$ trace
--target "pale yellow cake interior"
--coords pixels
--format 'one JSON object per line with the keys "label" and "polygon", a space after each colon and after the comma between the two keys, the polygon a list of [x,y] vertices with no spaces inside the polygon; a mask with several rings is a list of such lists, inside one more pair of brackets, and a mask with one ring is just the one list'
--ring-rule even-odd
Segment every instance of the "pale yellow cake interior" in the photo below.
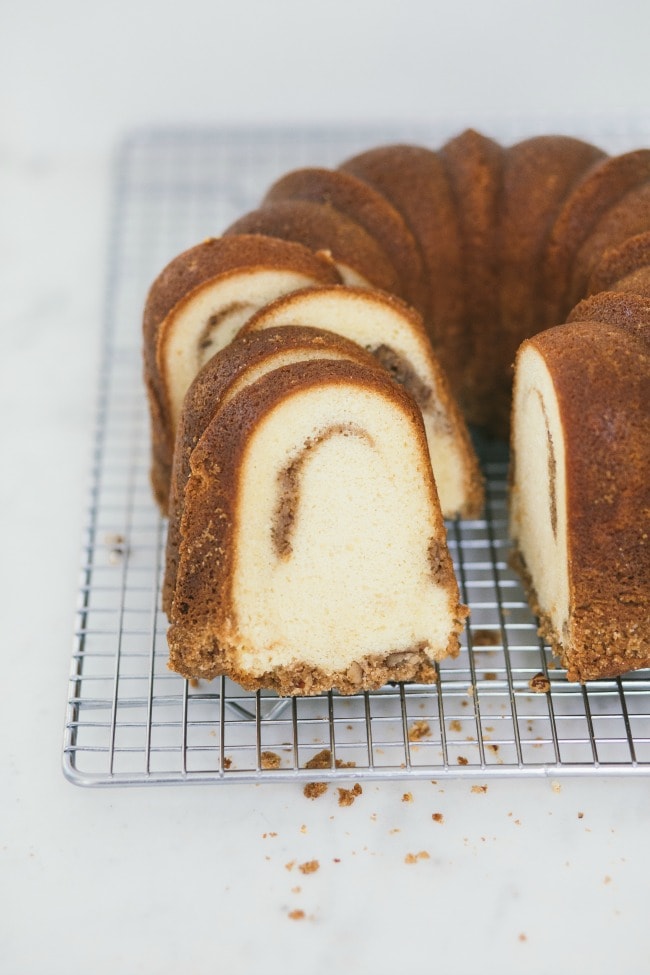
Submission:
{"label": "pale yellow cake interior", "polygon": [[158,342],[159,367],[166,381],[172,429],[176,429],[185,393],[199,370],[214,354],[229,344],[250,316],[264,305],[283,294],[315,283],[307,275],[291,271],[253,268],[249,267],[207,282],[178,304],[167,317],[162,326]]}
{"label": "pale yellow cake interior", "polygon": [[564,436],[553,381],[543,358],[532,345],[526,345],[520,354],[515,377],[513,409],[514,480],[510,497],[511,536],[528,571],[540,613],[550,621],[561,643],[566,641],[569,613],[569,582],[568,573],[565,450]]}
{"label": "pale yellow cake interior", "polygon": [[420,402],[434,474],[444,517],[452,517],[463,509],[467,490],[467,477],[461,442],[445,420],[445,410],[440,407],[439,391],[430,363],[430,353],[424,340],[413,327],[412,323],[395,308],[372,297],[337,291],[318,290],[291,296],[287,302],[264,310],[251,326],[256,329],[295,324],[332,331],[353,341],[372,352],[382,345],[388,347],[407,363],[416,375],[420,384],[431,391],[429,405]]}
{"label": "pale yellow cake interior", "polygon": [[[267,415],[250,437],[238,474],[240,496],[235,537],[232,604],[234,611],[229,643],[239,651],[240,668],[254,675],[298,662],[332,671],[342,670],[366,654],[386,654],[423,648],[434,659],[446,654],[457,603],[435,577],[431,556],[435,519],[431,475],[422,439],[414,434],[414,419],[381,394],[359,388],[330,384],[288,396]],[[286,518],[287,503],[293,514]]]}

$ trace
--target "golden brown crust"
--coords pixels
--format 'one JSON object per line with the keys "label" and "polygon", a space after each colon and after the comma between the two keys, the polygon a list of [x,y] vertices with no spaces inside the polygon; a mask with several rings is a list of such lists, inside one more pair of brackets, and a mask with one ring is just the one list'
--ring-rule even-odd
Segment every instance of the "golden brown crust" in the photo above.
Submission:
{"label": "golden brown crust", "polygon": [[329,205],[338,210],[363,227],[376,241],[389,258],[399,277],[400,283],[399,295],[420,310],[424,308],[425,298],[422,261],[419,249],[403,217],[382,194],[355,177],[344,172],[319,168],[310,168],[294,171],[280,178],[267,192],[264,203],[290,199],[300,199]]}
{"label": "golden brown crust", "polygon": [[558,214],[550,233],[544,261],[545,288],[544,292],[547,305],[544,320],[547,326],[563,322],[573,303],[568,295],[574,259],[580,248],[602,215],[631,190],[650,179],[650,150],[638,150],[623,155],[607,158],[591,166],[566,199]]}
{"label": "golden brown crust", "polygon": [[578,303],[568,316],[567,323],[576,322],[592,321],[613,325],[630,330],[637,333],[648,329],[650,325],[650,298],[640,295],[621,292],[604,292],[591,296]]}
{"label": "golden brown crust", "polygon": [[[285,693],[315,693],[336,686],[344,693],[378,686],[388,679],[423,679],[424,654],[420,648],[396,648],[399,658],[384,655],[383,664],[363,655],[358,661],[361,674],[328,674],[301,667],[278,669],[261,677],[244,674],[236,665],[234,652],[222,635],[232,630],[232,562],[239,495],[237,480],[243,454],[253,430],[277,403],[283,403],[294,394],[330,383],[358,385],[394,402],[410,417],[419,438],[422,457],[428,456],[421,418],[412,400],[381,371],[355,362],[325,360],[286,366],[258,380],[227,402],[211,420],[190,456],[191,474],[185,488],[185,500],[181,528],[180,557],[169,629],[170,666],[186,676],[211,677],[224,673],[246,686],[273,686]],[[456,598],[456,617],[447,650],[452,654],[458,651],[458,638],[467,610],[460,604],[449,553],[444,549],[438,553],[440,568]],[[432,477],[428,482],[432,495],[432,532],[444,539],[444,529]]]}
{"label": "golden brown crust", "polygon": [[502,433],[507,429],[508,410],[495,391],[495,378],[501,367],[498,342],[494,342],[494,323],[499,319],[499,271],[496,237],[501,196],[502,172],[504,149],[495,142],[472,130],[468,130],[445,144],[438,154],[446,167],[460,222],[466,308],[465,334],[467,345],[466,369],[463,381],[463,406],[470,422],[482,423]]}
{"label": "golden brown crust", "polygon": [[187,394],[178,430],[171,481],[165,575],[162,602],[163,610],[169,615],[173,599],[177,571],[185,487],[190,475],[190,460],[192,452],[206,428],[220,408],[223,400],[236,382],[246,381],[246,375],[262,365],[281,364],[280,358],[291,354],[310,353],[348,358],[372,368],[377,366],[371,355],[352,342],[332,333],[299,326],[286,326],[281,328],[243,334],[214,356],[197,375]]}
{"label": "golden brown crust", "polygon": [[297,242],[317,253],[328,253],[335,263],[351,269],[375,287],[393,293],[399,291],[401,284],[396,271],[386,254],[377,241],[360,225],[328,204],[317,203],[306,200],[283,200],[270,203],[241,217],[225,231],[225,235],[242,234],[262,234]]}
{"label": "golden brown crust", "polygon": [[265,268],[291,271],[305,275],[315,283],[332,284],[341,280],[330,260],[324,255],[315,254],[301,244],[255,235],[241,235],[236,237],[211,238],[178,255],[160,273],[149,290],[143,317],[143,352],[144,378],[149,402],[152,433],[152,460],[151,479],[156,499],[162,511],[166,513],[169,480],[171,473],[175,432],[172,428],[167,390],[161,368],[160,354],[164,324],[170,314],[207,282],[245,268]]}
{"label": "golden brown crust", "polygon": [[542,630],[560,652],[570,679],[582,681],[650,665],[650,439],[647,434],[650,417],[650,353],[643,339],[629,330],[598,322],[577,322],[549,329],[529,340],[545,361],[552,375],[564,434],[568,534],[569,592],[570,610],[569,635],[552,633],[549,621],[542,618]]}
{"label": "golden brown crust", "polygon": [[650,267],[650,231],[626,238],[628,239],[614,246],[608,246],[603,252],[597,265],[591,274],[585,295],[590,295],[603,291],[613,290],[612,285],[616,282],[639,269]]}
{"label": "golden brown crust", "polygon": [[509,405],[512,390],[512,366],[518,346],[523,340],[553,322],[545,322],[542,317],[545,307],[541,264],[552,224],[562,203],[585,171],[605,155],[600,149],[579,140],[558,136],[543,136],[529,139],[514,145],[505,152],[502,173],[502,190],[498,226],[498,258],[500,266],[499,291],[500,299],[498,336],[494,340],[499,349],[500,367],[497,382]]}
{"label": "golden brown crust", "polygon": [[625,194],[620,201],[608,209],[601,217],[574,257],[572,273],[568,291],[568,300],[571,307],[587,293],[589,280],[604,251],[650,229],[650,180]]}
{"label": "golden brown crust", "polygon": [[339,168],[365,182],[381,193],[403,216],[421,251],[427,291],[422,312],[430,339],[456,395],[461,392],[461,377],[464,358],[464,300],[462,282],[461,240],[458,214],[445,167],[437,152],[421,147],[406,145],[393,145],[370,150],[344,162]]}

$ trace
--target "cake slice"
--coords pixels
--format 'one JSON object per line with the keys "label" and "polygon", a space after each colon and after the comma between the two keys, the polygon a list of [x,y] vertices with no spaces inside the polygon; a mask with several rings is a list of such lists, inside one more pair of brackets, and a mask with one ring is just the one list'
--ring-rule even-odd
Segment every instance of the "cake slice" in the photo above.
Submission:
{"label": "cake slice", "polygon": [[166,551],[166,567],[162,598],[163,610],[169,615],[176,583],[185,488],[191,472],[190,463],[192,452],[212,418],[225,403],[243,388],[267,374],[286,365],[322,359],[334,360],[345,359],[360,363],[370,368],[381,369],[371,355],[354,342],[332,333],[304,327],[290,325],[280,328],[272,328],[241,335],[210,359],[197,375],[186,395],[177,432],[169,502],[169,520]]}
{"label": "cake slice", "polygon": [[420,311],[425,310],[426,295],[421,254],[417,244],[401,213],[383,195],[361,180],[346,172],[321,168],[306,168],[287,173],[271,186],[264,199],[265,204],[285,200],[305,200],[328,205],[356,222],[370,234],[388,257],[399,277],[399,287],[394,291]]}
{"label": "cake slice", "polygon": [[336,688],[343,693],[375,688],[390,680],[435,681],[434,662],[457,652],[459,634],[467,611],[459,599],[420,415],[412,400],[382,371],[351,362],[316,361],[285,366],[258,379],[231,398],[214,416],[190,456],[191,474],[185,490],[179,563],[168,636],[171,668],[191,679],[225,674],[248,689],[273,688],[281,694],[312,694]]}
{"label": "cake slice", "polygon": [[283,293],[310,285],[338,283],[340,278],[332,262],[323,255],[316,255],[299,244],[256,235],[242,235],[210,239],[182,253],[168,264],[151,286],[144,311],[144,377],[149,399],[152,433],[152,457],[151,480],[157,502],[166,514],[176,428],[185,392],[201,366],[217,351],[230,341],[252,313],[265,303]]}
{"label": "cake slice", "polygon": [[463,417],[434,354],[422,320],[414,310],[393,296],[350,287],[336,286],[301,290],[280,298],[261,309],[249,321],[243,329],[245,333],[297,323],[317,329],[326,329],[344,336],[371,352],[379,363],[411,394],[422,412],[436,483],[444,518],[478,517],[483,507],[483,483],[477,458]]}
{"label": "cake slice", "polygon": [[370,288],[379,288],[393,293],[400,290],[399,276],[386,254],[374,238],[360,225],[329,205],[302,200],[289,199],[270,203],[241,217],[225,231],[225,235],[240,234],[260,234],[297,242],[316,252],[326,253],[330,256],[344,283]]}
{"label": "cake slice", "polygon": [[601,322],[577,322],[550,329],[523,343],[517,357],[513,407],[510,531],[515,547],[515,561],[528,589],[532,608],[539,617],[540,630],[567,669],[569,679],[582,681],[611,676],[650,665],[650,374],[650,360],[647,329],[636,331]]}

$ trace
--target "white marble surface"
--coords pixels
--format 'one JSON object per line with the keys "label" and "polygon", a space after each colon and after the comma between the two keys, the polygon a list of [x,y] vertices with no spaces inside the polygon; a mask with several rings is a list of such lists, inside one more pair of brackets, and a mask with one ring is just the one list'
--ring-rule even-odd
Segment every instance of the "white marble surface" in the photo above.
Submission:
{"label": "white marble surface", "polygon": [[[119,107],[107,103],[107,117],[84,133],[82,123],[103,78],[85,50],[86,90],[61,107],[63,129],[56,132],[52,91],[30,78],[18,94],[0,149],[0,400],[3,415],[0,494],[3,515],[0,746],[0,971],[9,975],[56,975],[63,972],[188,973],[382,973],[436,970],[450,973],[649,972],[645,933],[649,856],[650,778],[595,778],[490,780],[486,794],[473,793],[469,781],[369,784],[351,807],[340,808],[335,787],[310,802],[294,784],[92,791],[75,788],[61,776],[60,757],[82,520],[90,457],[104,282],[108,195],[108,147],[125,123],[163,116],[164,107],[148,79],[140,85],[130,47],[119,50],[137,97]],[[10,38],[54,63],[47,37],[58,43],[60,76],[51,83],[61,96],[72,83],[63,35],[72,15],[85,16],[80,5],[68,2],[51,7],[29,3],[14,6]],[[142,41],[147,32],[139,6],[119,5]],[[114,23],[99,15],[109,38],[98,54],[100,68],[106,68]],[[637,38],[627,22],[631,71],[637,70]],[[216,114],[187,100],[187,116]],[[151,22],[155,51],[160,51],[161,24]],[[318,859],[320,869],[304,875],[298,865]],[[560,102],[559,83],[547,96]],[[179,121],[183,106],[174,102],[174,118]],[[629,75],[618,90],[625,100]]]}

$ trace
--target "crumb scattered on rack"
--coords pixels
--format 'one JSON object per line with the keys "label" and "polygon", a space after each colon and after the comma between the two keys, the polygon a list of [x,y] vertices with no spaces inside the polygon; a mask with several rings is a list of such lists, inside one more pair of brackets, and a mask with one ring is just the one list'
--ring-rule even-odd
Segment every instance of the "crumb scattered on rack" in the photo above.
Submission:
{"label": "crumb scattered on rack", "polygon": [[414,864],[422,860],[426,860],[430,859],[430,854],[426,851],[423,850],[415,854],[410,853],[405,856],[404,862],[407,864]]}
{"label": "crumb scattered on rack", "polygon": [[462,766],[466,766],[470,763],[466,757],[459,755],[457,759],[457,763]]}
{"label": "crumb scattered on rack", "polygon": [[280,767],[281,761],[281,757],[276,753],[272,751],[262,751],[260,757],[261,769],[276,769]]}
{"label": "crumb scattered on rack", "polygon": [[458,719],[452,719],[449,723],[449,731],[459,732],[463,729],[461,723]]}
{"label": "crumb scattered on rack", "polygon": [[549,679],[541,672],[538,672],[529,680],[528,685],[531,690],[535,693],[549,693],[551,686]]}
{"label": "crumb scattered on rack", "polygon": [[409,730],[408,736],[410,741],[419,741],[431,735],[431,729],[429,723],[424,720],[416,720]]}
{"label": "crumb scattered on rack", "polygon": [[290,911],[288,915],[290,919],[295,920],[300,920],[304,919],[306,915],[304,911],[300,909],[297,909]]}
{"label": "crumb scattered on rack", "polygon": [[487,793],[488,789],[488,785],[480,785],[476,784],[471,786],[471,792],[479,794],[483,793]]}
{"label": "crumb scattered on rack", "polygon": [[406,802],[408,803],[413,802],[413,796],[411,792],[407,792],[402,795],[402,802]]}
{"label": "crumb scattered on rack", "polygon": [[496,646],[500,644],[501,640],[500,636],[496,631],[487,629],[480,629],[472,632],[472,646]]}
{"label": "crumb scattered on rack", "polygon": [[444,817],[442,813],[438,812],[432,814],[432,820],[437,823],[439,824],[443,824],[444,822]]}

